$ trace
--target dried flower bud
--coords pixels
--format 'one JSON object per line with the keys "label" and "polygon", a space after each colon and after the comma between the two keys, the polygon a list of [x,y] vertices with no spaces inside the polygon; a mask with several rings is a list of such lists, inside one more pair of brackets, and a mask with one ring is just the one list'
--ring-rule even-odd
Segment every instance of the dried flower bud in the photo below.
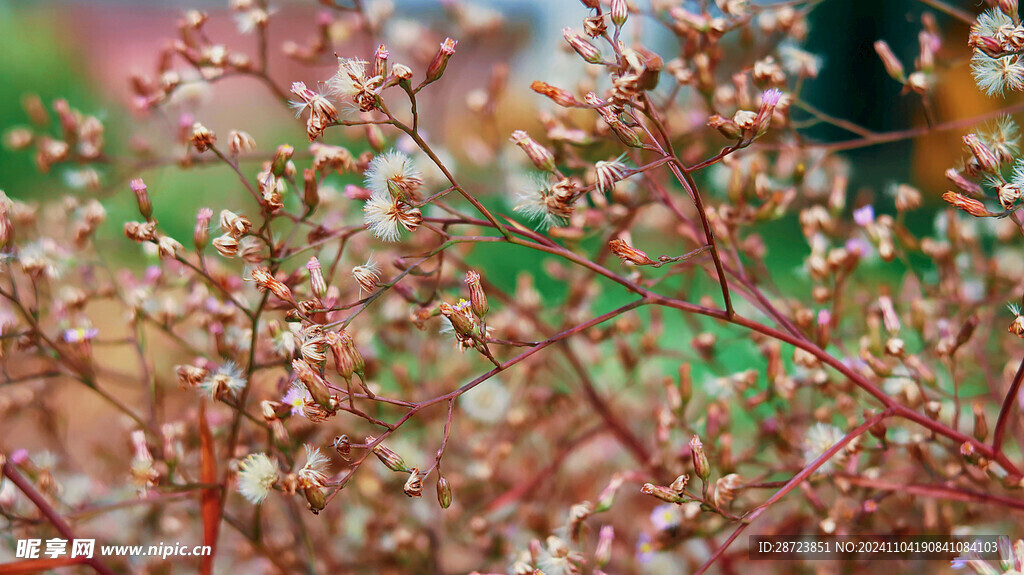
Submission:
{"label": "dried flower bud", "polygon": [[669,486],[669,490],[670,489],[681,495],[683,494],[686,487],[689,481],[689,474],[682,474],[677,477]]}
{"label": "dried flower bud", "polygon": [[605,525],[600,528],[598,542],[594,554],[594,561],[598,567],[603,567],[611,560],[611,553],[615,535],[613,526],[609,525]]}
{"label": "dried flower bud", "polygon": [[399,63],[392,66],[392,74],[396,77],[402,82],[407,82],[412,79],[413,74],[412,70],[408,66]]}
{"label": "dried flower bud", "polygon": [[305,359],[298,358],[292,361],[293,370],[298,378],[310,393],[310,397],[321,407],[326,410],[330,411],[334,409],[327,382]]}
{"label": "dried flower bud", "polygon": [[130,181],[130,186],[133,192],[135,193],[140,214],[148,221],[152,220],[152,212],[153,210],[152,203],[147,190],[147,186],[141,178],[135,178]]}
{"label": "dried flower bud", "polygon": [[389,52],[387,48],[384,44],[380,44],[375,51],[373,65],[373,76],[378,76],[382,78],[387,77],[387,67]]}
{"label": "dried flower bud", "polygon": [[620,238],[609,240],[609,247],[614,254],[621,259],[623,263],[641,266],[644,265],[653,265],[659,263],[651,259],[645,252],[631,246]]}
{"label": "dried flower bud", "polygon": [[649,483],[645,483],[641,489],[641,493],[652,496],[660,500],[670,503],[681,503],[685,502],[685,498],[681,496],[675,491],[668,487],[660,486]]}
{"label": "dried flower bud", "polygon": [[256,143],[253,137],[246,132],[233,130],[229,134],[228,146],[230,154],[235,157],[239,156],[242,153],[254,151],[256,148]]}
{"label": "dried flower bud", "polygon": [[233,257],[237,255],[239,248],[239,242],[235,237],[225,234],[214,239],[212,243],[216,250],[224,257]]}
{"label": "dried flower bud", "polygon": [[522,149],[533,163],[535,167],[543,171],[550,172],[555,172],[555,160],[553,154],[546,148],[535,141],[525,131],[517,130],[512,133],[510,140]]}
{"label": "dried flower bud", "polygon": [[183,250],[183,245],[176,240],[168,236],[161,236],[157,243],[159,255],[163,258],[170,259],[176,259],[181,251]]}
{"label": "dried flower bud", "polygon": [[696,475],[706,482],[710,476],[710,465],[701,440],[698,435],[694,435],[690,442],[691,453]]}
{"label": "dried flower bud", "polygon": [[537,93],[546,96],[560,106],[565,107],[575,107],[583,105],[574,96],[570,91],[556,87],[541,81],[535,81],[531,83],[531,89]]}
{"label": "dried flower bud", "polygon": [[874,43],[875,50],[880,57],[888,75],[895,80],[901,83],[905,81],[904,69],[902,64],[897,58],[887,43],[883,40],[879,40]]}
{"label": "dried flower bud", "polygon": [[567,27],[562,30],[565,39],[572,48],[587,62],[593,64],[598,64],[602,62],[601,53],[592,43],[575,32],[571,28]]}
{"label": "dried flower bud", "polygon": [[294,154],[294,148],[287,144],[283,144],[278,147],[272,160],[270,172],[277,178],[282,177],[285,173],[286,166]]}
{"label": "dried flower bud", "polygon": [[440,305],[441,314],[449,320],[455,331],[458,335],[464,338],[470,338],[476,334],[477,325],[470,312],[471,303],[465,300],[460,300],[456,307],[443,301]]}
{"label": "dried flower bud", "polygon": [[326,498],[322,488],[316,485],[312,485],[302,488],[303,495],[309,506],[310,511],[317,515],[326,507]]}
{"label": "dried flower bud", "polygon": [[[393,471],[401,473],[406,473],[410,472],[401,456],[385,446],[381,443],[374,447],[372,451],[384,465]],[[376,439],[371,436],[367,436],[365,440],[366,444],[371,444]]]}
{"label": "dried flower bud", "polygon": [[466,273],[465,282],[468,286],[469,291],[471,308],[476,315],[481,318],[485,317],[489,310],[488,300],[481,284],[481,278],[478,272],[471,270]]}
{"label": "dried flower bud", "polygon": [[190,141],[194,148],[199,152],[203,152],[210,148],[216,141],[216,135],[200,123],[197,122],[193,124]]}
{"label": "dried flower bud", "polygon": [[423,84],[425,85],[436,81],[441,78],[451,57],[455,52],[457,41],[447,37],[442,43],[438,51],[429,65],[426,72],[426,78]]}
{"label": "dried flower bud", "polygon": [[137,242],[152,241],[156,240],[156,224],[153,222],[126,222],[124,228],[124,232],[127,237]]}
{"label": "dried flower bud", "polygon": [[1007,183],[996,186],[999,201],[1004,210],[1009,210],[1013,208],[1021,198],[1022,189],[1020,184],[1014,183]]}
{"label": "dried flower bud", "polygon": [[922,204],[922,198],[920,192],[915,188],[905,184],[900,184],[896,190],[895,206],[899,212],[905,212],[919,208]]}
{"label": "dried flower bud", "polygon": [[209,242],[209,226],[213,213],[211,209],[207,208],[201,208],[197,214],[193,237],[194,246],[198,252],[202,252]]}
{"label": "dried flower bud", "polygon": [[974,195],[981,194],[983,190],[980,185],[965,178],[961,173],[954,169],[952,168],[946,170],[945,174],[946,178],[963,192],[967,194]]}
{"label": "dried flower bud", "polygon": [[237,239],[246,234],[251,230],[252,226],[251,222],[244,216],[240,216],[228,210],[221,210],[219,219],[221,230]]}
{"label": "dried flower bud", "polygon": [[347,461],[351,460],[351,442],[347,435],[340,435],[335,438],[333,445],[341,458]]}
{"label": "dried flower bud", "polygon": [[994,215],[987,210],[982,202],[955,192],[947,191],[942,196],[943,200],[955,207],[972,215],[978,217],[984,217]]}
{"label": "dried flower bud", "polygon": [[278,280],[271,274],[269,270],[263,267],[255,267],[251,273],[251,279],[256,282],[260,290],[269,290],[280,299],[289,302],[295,301],[289,289],[285,284]]}
{"label": "dried flower bud", "polygon": [[319,204],[320,200],[319,191],[319,183],[315,170],[306,168],[303,172],[304,188],[303,201],[307,208],[307,213],[312,213]]}
{"label": "dried flower bud", "polygon": [[975,134],[968,134],[963,137],[963,141],[969,148],[980,169],[985,172],[989,172],[994,173],[998,171],[999,165],[999,159],[991,149]]}
{"label": "dried flower bud", "polygon": [[708,118],[707,125],[719,131],[725,138],[732,140],[740,140],[743,136],[743,130],[733,121],[716,114],[714,114]]}
{"label": "dried flower bud", "polygon": [[448,509],[451,505],[453,499],[450,485],[448,480],[444,475],[440,475],[436,485],[436,493],[438,502],[442,509]]}
{"label": "dried flower bud", "polygon": [[1020,307],[1010,307],[1011,311],[1013,312],[1015,317],[1008,327],[1008,332],[1012,333],[1020,338],[1024,338],[1024,316],[1020,315]]}
{"label": "dried flower bud", "polygon": [[734,498],[736,491],[743,479],[737,474],[733,473],[725,476],[717,480],[714,493],[714,504],[720,508],[727,506]]}
{"label": "dried flower bud", "polygon": [[408,497],[421,497],[423,488],[422,477],[417,468],[413,468],[410,470],[410,474],[405,484],[403,490]]}
{"label": "dried flower bud", "polygon": [[327,286],[324,278],[319,260],[315,256],[310,258],[306,266],[310,276],[310,282],[312,291],[317,298],[323,299],[327,291]]}
{"label": "dried flower bud", "polygon": [[975,402],[972,407],[974,422],[973,436],[979,441],[985,441],[988,431],[987,422],[982,404]]}

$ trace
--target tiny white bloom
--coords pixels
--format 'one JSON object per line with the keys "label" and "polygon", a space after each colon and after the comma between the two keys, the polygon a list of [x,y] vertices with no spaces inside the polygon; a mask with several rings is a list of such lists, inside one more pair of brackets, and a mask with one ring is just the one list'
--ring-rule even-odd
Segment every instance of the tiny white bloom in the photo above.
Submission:
{"label": "tiny white bloom", "polygon": [[364,175],[365,187],[375,195],[385,195],[397,196],[401,199],[408,199],[423,182],[422,174],[416,170],[412,159],[402,152],[394,150],[374,156]]}
{"label": "tiny white bloom", "polygon": [[238,484],[238,490],[251,504],[259,504],[267,497],[278,478],[278,471],[276,465],[263,453],[255,453],[248,456],[239,463]]}
{"label": "tiny white bloom", "polygon": [[[804,441],[804,464],[809,464],[842,440],[845,436],[844,432],[834,425],[818,422],[807,431]],[[836,457],[835,456],[817,469],[817,473],[826,473],[831,470]]]}
{"label": "tiny white bloom", "polygon": [[328,479],[326,472],[330,462],[329,458],[322,453],[319,448],[304,443],[306,459],[304,466],[299,470],[297,474],[301,482],[320,487],[324,486]]}
{"label": "tiny white bloom", "polygon": [[199,388],[212,398],[220,398],[226,395],[235,395],[245,388],[247,380],[243,377],[241,369],[233,362],[229,361],[211,373],[200,383]]}

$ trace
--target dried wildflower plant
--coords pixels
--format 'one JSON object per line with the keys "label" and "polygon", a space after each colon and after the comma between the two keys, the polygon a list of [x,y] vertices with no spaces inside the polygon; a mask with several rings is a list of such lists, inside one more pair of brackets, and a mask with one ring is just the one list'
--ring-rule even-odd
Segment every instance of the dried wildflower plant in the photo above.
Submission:
{"label": "dried wildflower plant", "polygon": [[[736,571],[747,556],[732,544],[743,532],[990,534],[1019,530],[1024,463],[1021,408],[1024,268],[1019,265],[1024,171],[1019,128],[1009,114],[962,136],[964,162],[948,169],[945,194],[900,183],[874,203],[847,204],[851,168],[840,150],[929,134],[928,128],[881,135],[820,113],[799,98],[800,84],[817,78],[825,62],[803,46],[813,2],[753,3],[735,0],[700,3],[584,0],[560,40],[582,81],[530,78],[541,123],[502,134],[496,121],[512,74],[500,63],[467,91],[460,53],[505,25],[502,15],[469,2],[444,2],[449,38],[397,16],[391,1],[324,1],[308,38],[280,46],[291,67],[271,70],[269,32],[289,11],[258,1],[230,1],[238,31],[256,37],[254,53],[219,44],[204,12],[187,11],[153,72],[129,77],[137,111],[179,116],[161,154],[108,152],[103,121],[65,102],[23,98],[29,126],[10,129],[3,139],[43,173],[66,171],[76,192],[47,206],[0,193],[0,362],[0,426],[40,416],[40,429],[85,417],[103,418],[103,445],[51,434],[53,452],[24,450],[14,435],[0,435],[0,513],[4,538],[97,536],[143,545],[171,537],[213,546],[214,555],[194,560],[205,574],[216,564],[232,571],[399,573],[480,570],[521,574],[703,572],[723,562]],[[968,40],[949,45],[934,16],[925,12],[912,71],[883,39],[873,44],[888,74],[928,110],[945,64],[969,52],[978,89],[991,96],[1024,89],[1024,36],[1015,1],[998,1],[974,20]],[[188,90],[230,77],[245,77],[297,112],[293,142],[256,142],[258,118],[219,137],[212,119],[183,106]],[[197,211],[192,241],[174,237],[147,170],[170,165],[185,170],[223,169],[237,177],[237,200]],[[117,224],[121,245],[139,244],[150,266],[117,268],[102,228],[113,193],[131,199],[140,216]],[[801,282],[779,283],[771,252],[793,248],[763,235],[770,221],[789,222],[802,236]],[[846,144],[819,145],[798,134],[795,109],[859,134]],[[158,567],[156,559],[95,557],[84,564],[100,573]],[[904,215],[945,200],[933,234],[912,231]],[[91,416],[55,395],[70,387],[100,399]],[[429,122],[440,101],[464,114],[457,131]],[[676,40],[657,51],[645,34],[656,26]],[[791,573],[791,564],[757,564],[757,570]]]}

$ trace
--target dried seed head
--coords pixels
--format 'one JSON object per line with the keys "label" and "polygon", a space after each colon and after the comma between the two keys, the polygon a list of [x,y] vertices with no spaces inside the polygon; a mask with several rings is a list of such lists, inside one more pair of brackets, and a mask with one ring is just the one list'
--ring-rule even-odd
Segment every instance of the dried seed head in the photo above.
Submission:
{"label": "dried seed head", "polygon": [[905,184],[900,184],[896,190],[895,205],[898,211],[903,212],[914,210],[918,208],[922,205],[922,198],[920,192],[915,188]]}
{"label": "dried seed head", "polygon": [[681,496],[675,491],[668,487],[660,486],[649,483],[645,483],[641,489],[641,493],[643,494],[652,496],[660,500],[670,503],[681,503],[685,501],[685,498]]}
{"label": "dried seed head", "polygon": [[175,371],[182,388],[191,388],[196,387],[206,378],[209,373],[208,369],[192,365],[180,365],[175,367]]}
{"label": "dried seed head", "polygon": [[251,272],[251,279],[256,282],[259,290],[269,290],[280,299],[289,302],[293,302],[294,300],[289,288],[283,283],[274,277],[267,268],[261,267],[255,267]]}
{"label": "dried seed head", "polygon": [[176,240],[168,236],[161,236],[157,242],[159,256],[166,259],[176,259],[181,251],[183,251],[183,245]]}
{"label": "dried seed head", "polygon": [[347,435],[342,435],[335,437],[333,444],[338,453],[345,461],[349,461],[351,458],[351,442]]}
{"label": "dried seed head", "polygon": [[1013,208],[1021,198],[1021,185],[1017,183],[1006,183],[997,186],[996,189],[1000,203],[1005,210],[1009,210]]}
{"label": "dried seed head", "polygon": [[409,476],[404,486],[403,490],[408,497],[421,497],[423,488],[422,477],[417,468],[411,468]]}
{"label": "dried seed head", "polygon": [[214,239],[212,243],[216,250],[224,257],[233,257],[238,254],[239,246],[238,240],[233,236],[225,234]]}
{"label": "dried seed head", "polygon": [[203,152],[209,149],[216,141],[216,134],[197,122],[193,124],[190,139],[192,146],[199,152]]}
{"label": "dried seed head", "polygon": [[254,139],[248,132],[233,130],[229,132],[228,148],[231,155],[237,158],[241,153],[251,152],[256,149],[256,143]]}
{"label": "dried seed head", "polygon": [[155,241],[156,237],[156,222],[126,222],[124,228],[124,232],[127,237],[137,242]]}
{"label": "dried seed head", "polygon": [[725,476],[721,478],[716,482],[714,496],[715,505],[720,508],[724,508],[734,499],[736,491],[742,482],[742,477],[734,473]]}
{"label": "dried seed head", "polygon": [[221,210],[219,219],[221,230],[237,239],[246,234],[252,229],[252,223],[246,217],[238,215],[228,210]]}
{"label": "dried seed head", "polygon": [[360,287],[360,292],[372,293],[376,290],[381,279],[380,270],[380,266],[370,258],[364,265],[354,267],[352,270],[352,275]]}

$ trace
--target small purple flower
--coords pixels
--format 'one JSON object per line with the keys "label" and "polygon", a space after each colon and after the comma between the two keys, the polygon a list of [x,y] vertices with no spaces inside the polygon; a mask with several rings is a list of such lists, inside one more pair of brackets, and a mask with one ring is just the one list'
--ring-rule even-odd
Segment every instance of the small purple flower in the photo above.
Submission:
{"label": "small purple flower", "polygon": [[665,504],[657,506],[651,513],[650,518],[651,522],[659,531],[673,528],[679,526],[681,522],[678,506],[671,504]]}
{"label": "small purple flower", "polygon": [[856,224],[861,227],[866,227],[874,222],[875,215],[874,214],[873,206],[869,204],[853,211],[853,217]]}
{"label": "small purple flower", "polygon": [[642,533],[639,538],[636,548],[636,554],[637,560],[642,564],[649,563],[654,557],[655,551],[651,537],[647,533]]}
{"label": "small purple flower", "polygon": [[94,339],[98,335],[99,330],[95,328],[73,328],[67,329],[62,333],[62,340],[67,343],[80,343]]}
{"label": "small purple flower", "polygon": [[845,247],[847,251],[853,254],[856,254],[861,257],[863,257],[872,252],[872,246],[869,242],[862,238],[851,238],[846,242]]}
{"label": "small purple flower", "polygon": [[763,92],[761,98],[761,105],[764,107],[770,107],[775,108],[782,97],[782,93],[779,89],[772,88]]}
{"label": "small purple flower", "polygon": [[296,416],[303,415],[303,408],[306,401],[311,400],[311,396],[305,387],[297,383],[293,383],[281,401],[285,404],[291,407],[291,415]]}
{"label": "small purple flower", "polygon": [[831,312],[827,309],[823,309],[819,311],[817,318],[817,324],[820,326],[825,326],[830,324],[831,320]]}

